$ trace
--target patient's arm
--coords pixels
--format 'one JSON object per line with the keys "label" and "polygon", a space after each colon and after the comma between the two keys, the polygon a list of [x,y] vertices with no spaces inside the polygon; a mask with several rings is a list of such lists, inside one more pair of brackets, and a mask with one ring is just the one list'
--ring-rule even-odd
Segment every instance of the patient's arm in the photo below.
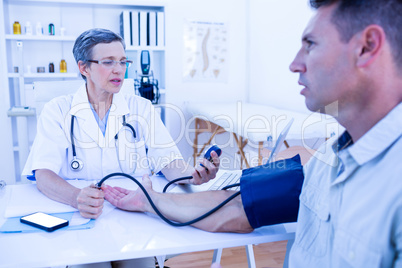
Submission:
{"label": "patient's arm", "polygon": [[[194,219],[204,214],[219,204],[230,196],[235,193],[232,191],[210,191],[188,194],[178,194],[160,193],[153,191],[151,181],[147,175],[144,175],[142,184],[148,192],[156,206],[165,217],[177,222],[186,222]],[[213,232],[237,232],[244,233],[254,231],[249,223],[243,207],[240,194],[223,207],[208,217],[191,225],[201,229]],[[131,191],[118,187],[112,187],[104,185],[102,188],[108,201],[117,207],[124,210],[131,211],[151,212],[155,213],[145,196],[140,188],[135,191]]]}

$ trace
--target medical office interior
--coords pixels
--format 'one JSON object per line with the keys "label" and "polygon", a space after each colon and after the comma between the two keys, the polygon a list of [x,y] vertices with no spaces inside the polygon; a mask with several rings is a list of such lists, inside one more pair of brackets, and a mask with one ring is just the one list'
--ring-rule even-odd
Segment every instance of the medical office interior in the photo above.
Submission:
{"label": "medical office interior", "polygon": [[[301,34],[312,12],[306,1],[256,0],[152,0],[148,1],[138,0],[3,0],[0,4],[0,117],[1,179],[10,185],[29,183],[20,175],[35,136],[37,119],[35,83],[41,82],[82,80],[72,54],[72,48],[76,37],[85,30],[96,27],[105,28],[121,34],[122,27],[132,27],[125,34],[127,57],[135,62],[125,76],[137,83],[141,80],[141,51],[148,51],[150,55],[150,69],[157,84],[160,96],[155,106],[187,162],[194,164],[195,120],[197,116],[207,121],[209,113],[230,125],[238,135],[239,143],[229,131],[215,136],[210,142],[222,147],[222,167],[226,169],[238,169],[261,164],[259,153],[269,155],[269,148],[293,114],[296,118],[286,143],[281,150],[293,145],[315,150],[320,143],[333,134],[338,127],[335,123],[324,126],[324,131],[311,137],[307,134],[309,125],[297,119],[303,118],[308,121],[314,115],[305,108],[304,99],[299,93],[301,89],[297,83],[298,75],[291,73],[288,67],[299,48]],[[244,127],[254,119],[257,126],[265,110],[276,109],[283,112],[274,117],[270,115],[267,120],[272,123],[267,127],[273,132],[272,137],[253,141],[244,134]],[[152,13],[148,26],[158,28],[148,43],[131,37],[134,25],[125,15],[139,16]],[[198,151],[208,141],[212,133],[201,133],[196,140]],[[17,20],[20,25],[20,34],[14,34],[14,25]],[[225,107],[235,108],[234,117],[232,112],[225,114]],[[255,115],[256,119],[245,118],[246,113]],[[63,59],[66,63],[66,73],[60,64]],[[260,125],[252,131],[259,132]]]}

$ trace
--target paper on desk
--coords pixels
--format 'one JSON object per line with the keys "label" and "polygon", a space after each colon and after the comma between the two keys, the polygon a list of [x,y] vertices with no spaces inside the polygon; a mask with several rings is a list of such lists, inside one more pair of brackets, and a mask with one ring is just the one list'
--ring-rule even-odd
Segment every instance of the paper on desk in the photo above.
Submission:
{"label": "paper on desk", "polygon": [[77,210],[73,215],[69,222],[69,226],[75,226],[85,224],[89,222],[90,220],[90,219],[82,217],[80,213]]}
{"label": "paper on desk", "polygon": [[[22,216],[39,211],[46,213],[60,213],[78,211],[78,210],[70,206],[53,200],[44,195],[37,189],[36,184],[25,184],[23,185],[9,185],[11,193],[7,204],[4,217],[6,218]],[[112,186],[117,186],[133,190],[138,188],[137,184],[129,179],[124,178],[122,179],[111,179],[106,181],[106,183]],[[163,176],[152,176],[153,188],[157,191],[161,191],[167,182]],[[78,180],[68,180],[68,182],[78,188],[83,188],[93,183],[92,181]],[[116,207],[105,201],[102,215],[106,215]],[[140,183],[142,178],[137,178]]]}
{"label": "paper on desk", "polygon": [[[23,216],[32,213],[39,211],[46,213],[60,213],[78,211],[78,210],[70,206],[53,200],[49,198],[43,194],[37,189],[36,184],[24,184],[22,185],[9,185],[11,193],[6,208],[4,216],[6,218]],[[69,180],[68,182],[78,188],[83,188],[93,183],[93,182],[82,180]],[[105,205],[103,213],[106,214],[112,210],[110,207],[114,207],[109,204],[109,206]]]}
{"label": "paper on desk", "polygon": [[6,208],[4,217],[6,218],[22,216],[39,211],[46,213],[60,213],[76,211],[78,210],[68,205],[57,202],[47,197],[43,194],[37,189],[36,184],[25,184],[23,185],[9,185],[11,192],[9,201]]}
{"label": "paper on desk", "polygon": [[[82,217],[80,213],[77,210],[73,215],[69,222],[69,226],[76,226],[86,224],[92,219],[90,219]],[[115,209],[115,207],[107,201],[105,199],[104,206],[102,212],[102,213],[99,218],[105,217],[108,214],[113,210]]]}
{"label": "paper on desk", "polygon": [[[18,233],[39,232],[46,232],[40,229],[20,222],[20,217],[14,217],[12,218],[8,218],[0,227],[0,233]],[[85,221],[78,221],[74,222],[73,218],[75,217],[79,218],[80,217],[83,219],[78,212],[67,212],[65,213],[55,213],[51,215],[65,219],[69,221],[69,225],[60,229],[61,230],[77,230],[88,229],[92,228],[95,224],[95,220],[85,219]]]}

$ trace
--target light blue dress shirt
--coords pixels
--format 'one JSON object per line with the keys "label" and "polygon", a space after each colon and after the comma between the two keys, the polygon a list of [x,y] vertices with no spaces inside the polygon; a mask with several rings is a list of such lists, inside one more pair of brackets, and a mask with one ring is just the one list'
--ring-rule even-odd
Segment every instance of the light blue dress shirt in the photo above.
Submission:
{"label": "light blue dress shirt", "polygon": [[98,115],[93,107],[91,103],[90,102],[90,106],[95,118],[96,122],[97,122],[100,129],[103,135],[104,136],[105,136],[106,128],[106,126],[110,110],[109,108],[103,119],[100,119]]}
{"label": "light blue dress shirt", "polygon": [[341,268],[354,267],[402,267],[402,137],[402,104],[401,103],[354,144],[346,131],[335,143],[329,141],[320,148],[315,155],[304,168],[305,179],[300,199],[300,205],[296,238],[290,254],[290,267],[337,267]]}

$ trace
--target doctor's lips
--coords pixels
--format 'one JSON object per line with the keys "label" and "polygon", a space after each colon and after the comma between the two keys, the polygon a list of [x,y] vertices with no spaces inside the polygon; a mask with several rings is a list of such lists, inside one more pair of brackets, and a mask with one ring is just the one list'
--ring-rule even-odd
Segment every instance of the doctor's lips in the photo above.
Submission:
{"label": "doctor's lips", "polygon": [[116,78],[112,79],[110,81],[115,84],[120,84],[122,81],[122,79]]}

